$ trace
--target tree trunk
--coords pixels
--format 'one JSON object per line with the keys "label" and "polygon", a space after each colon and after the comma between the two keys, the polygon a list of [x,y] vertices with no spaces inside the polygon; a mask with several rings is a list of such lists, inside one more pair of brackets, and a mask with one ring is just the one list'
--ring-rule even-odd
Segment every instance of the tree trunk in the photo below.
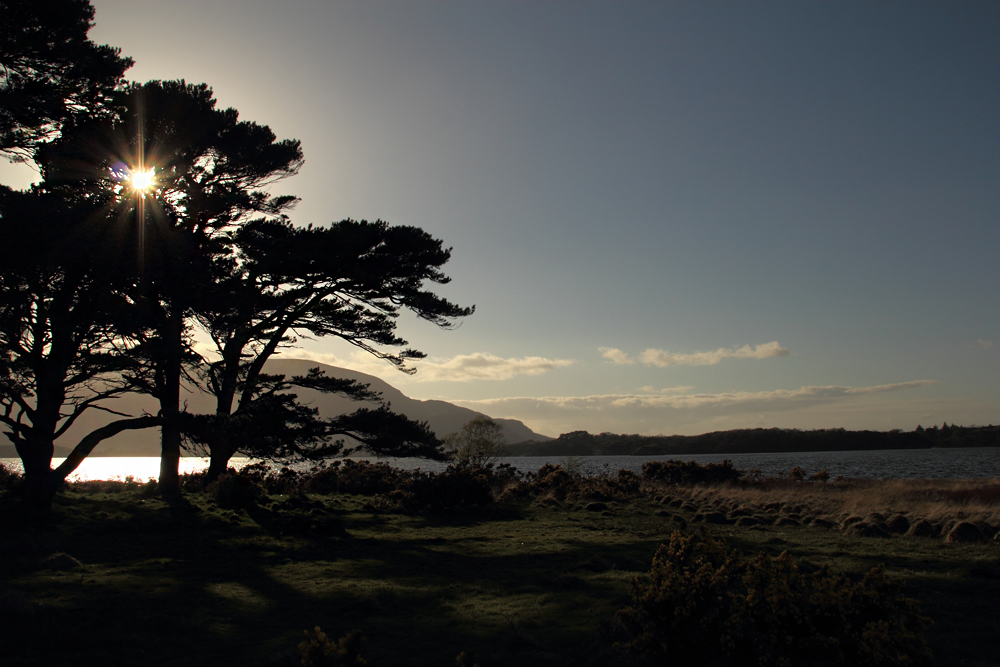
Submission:
{"label": "tree trunk", "polygon": [[160,424],[160,418],[151,416],[139,417],[119,420],[106,425],[91,432],[80,441],[63,463],[55,469],[55,474],[62,481],[75,471],[87,456],[91,454],[98,444],[104,440],[126,430],[134,430],[146,428]]}
{"label": "tree trunk", "polygon": [[228,468],[228,464],[233,454],[232,450],[227,443],[218,442],[210,445],[210,461],[205,480],[206,485],[211,483],[218,479]]}
{"label": "tree trunk", "polygon": [[15,445],[24,470],[23,483],[20,491],[22,505],[27,515],[33,518],[46,518],[50,513],[54,496],[61,482],[55,475],[51,467],[54,445],[51,439],[43,440],[31,436],[26,440],[19,440]]}
{"label": "tree trunk", "polygon": [[171,314],[164,338],[164,355],[163,392],[160,398],[161,438],[161,458],[158,488],[162,497],[180,497],[179,468],[181,446],[180,411],[180,392],[181,356],[183,347],[182,330],[183,323],[178,310]]}

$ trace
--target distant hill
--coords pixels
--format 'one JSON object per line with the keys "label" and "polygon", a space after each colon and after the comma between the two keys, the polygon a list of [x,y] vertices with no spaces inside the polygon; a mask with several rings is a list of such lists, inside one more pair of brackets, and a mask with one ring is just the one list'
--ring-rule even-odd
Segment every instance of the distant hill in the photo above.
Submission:
{"label": "distant hill", "polygon": [[738,429],[691,436],[647,436],[609,433],[591,434],[585,431],[576,431],[542,442],[519,442],[508,445],[508,451],[515,456],[590,456],[603,455],[666,456],[790,452],[870,450],[972,447],[1000,447],[1000,426],[958,426],[945,424],[940,428],[936,426],[906,432],[896,429],[889,431],[850,431],[840,428],[802,431],[795,429]]}
{"label": "distant hill", "polygon": [[[440,437],[459,430],[464,424],[483,413],[438,400],[420,400],[407,397],[399,390],[377,377],[354,371],[306,360],[295,360],[273,359],[265,366],[268,373],[291,375],[303,375],[311,368],[318,367],[332,377],[353,379],[370,385],[371,389],[380,392],[384,400],[390,403],[393,410],[415,420],[427,421],[433,431]],[[323,415],[334,415],[352,411],[363,406],[340,396],[323,394],[315,391],[298,390],[297,393],[302,401],[318,408]],[[511,419],[494,418],[503,428],[504,434],[508,442],[531,440],[548,441],[550,437],[535,433],[520,421]]]}
{"label": "distant hill", "polygon": [[[305,375],[309,369],[318,367],[332,377],[353,379],[370,385],[371,390],[381,392],[384,400],[390,403],[393,410],[417,421],[426,421],[439,438],[459,430],[465,423],[482,414],[444,401],[411,399],[380,378],[362,373],[307,360],[276,359],[268,362],[265,371],[272,374]],[[157,429],[146,429],[141,431],[125,432],[101,443],[92,455],[97,456],[159,456],[159,433]],[[366,405],[335,395],[331,395],[312,390],[296,390],[300,400],[318,409],[321,415],[328,417],[353,411]],[[82,416],[57,447],[56,457],[67,455],[66,446],[78,442],[83,435],[111,420],[109,415],[100,411],[90,410]],[[157,404],[147,396],[128,395],[108,403],[108,407],[132,415],[157,412]],[[546,441],[552,438],[534,432],[518,420],[494,419],[502,426],[507,442]],[[191,413],[208,413],[214,410],[213,397],[197,392],[186,392],[181,398]],[[17,456],[13,445],[0,444],[0,458],[13,458]]]}

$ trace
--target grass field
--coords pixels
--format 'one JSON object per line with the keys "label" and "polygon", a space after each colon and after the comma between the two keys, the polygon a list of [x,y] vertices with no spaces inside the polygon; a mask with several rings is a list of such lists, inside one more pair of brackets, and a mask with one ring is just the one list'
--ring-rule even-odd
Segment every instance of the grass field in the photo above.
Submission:
{"label": "grass field", "polygon": [[[480,666],[644,664],[615,651],[610,633],[615,612],[629,602],[629,581],[648,569],[654,549],[680,527],[716,521],[710,531],[748,554],[790,552],[805,568],[826,565],[844,573],[862,573],[879,563],[907,581],[906,594],[919,600],[935,624],[927,636],[939,665],[1000,665],[1000,544],[946,544],[947,523],[972,518],[984,525],[998,514],[990,483],[929,483],[902,490],[888,482],[863,485],[805,483],[747,490],[735,487],[650,488],[627,499],[594,506],[589,499],[524,498],[478,507],[419,512],[394,508],[384,499],[346,495],[271,495],[244,509],[226,509],[201,492],[189,494],[185,503],[171,505],[143,494],[139,484],[99,483],[70,484],[57,498],[53,521],[43,526],[20,525],[10,504],[5,505],[0,558],[0,626],[4,665],[296,665],[303,632],[318,626],[334,638],[356,628],[367,638],[361,652],[370,665],[455,665],[459,652],[475,652]],[[868,537],[838,528],[854,514],[862,522],[903,512],[914,520],[920,497],[938,525],[937,537]],[[736,525],[745,517],[758,518],[756,525]]]}

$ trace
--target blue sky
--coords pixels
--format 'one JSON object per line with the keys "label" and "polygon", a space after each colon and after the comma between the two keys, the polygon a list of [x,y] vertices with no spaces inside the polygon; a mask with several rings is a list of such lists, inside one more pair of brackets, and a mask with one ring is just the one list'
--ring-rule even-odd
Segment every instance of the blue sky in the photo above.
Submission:
{"label": "blue sky", "polygon": [[[1000,423],[1000,266],[1000,5],[989,2],[366,2],[227,0],[96,0],[95,41],[116,45],[138,62],[128,75],[135,80],[182,78],[211,85],[220,103],[272,128],[279,137],[302,139],[306,161],[301,173],[278,187],[302,198],[292,220],[304,224],[363,217],[422,227],[454,248],[445,295],[478,311],[451,332],[403,317],[400,333],[430,357],[411,378],[333,341],[304,341],[296,354],[377,374],[415,398],[440,398],[523,422],[549,436],[575,429],[637,433],[694,433],[740,427],[913,429],[918,423]],[[20,185],[23,174],[3,166],[0,181]]]}

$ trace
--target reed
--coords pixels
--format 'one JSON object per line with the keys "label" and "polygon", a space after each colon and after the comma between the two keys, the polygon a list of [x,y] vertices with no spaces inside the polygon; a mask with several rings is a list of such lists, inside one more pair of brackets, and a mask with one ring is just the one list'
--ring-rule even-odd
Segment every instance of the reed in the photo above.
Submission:
{"label": "reed", "polygon": [[785,479],[765,480],[745,484],[684,487],[684,491],[696,502],[725,509],[744,508],[752,511],[792,513],[841,521],[849,517],[876,514],[888,516],[901,514],[912,520],[926,519],[934,523],[944,524],[960,520],[985,523],[994,526],[1000,525],[1000,478],[972,480],[843,480],[829,483],[800,481]]}

